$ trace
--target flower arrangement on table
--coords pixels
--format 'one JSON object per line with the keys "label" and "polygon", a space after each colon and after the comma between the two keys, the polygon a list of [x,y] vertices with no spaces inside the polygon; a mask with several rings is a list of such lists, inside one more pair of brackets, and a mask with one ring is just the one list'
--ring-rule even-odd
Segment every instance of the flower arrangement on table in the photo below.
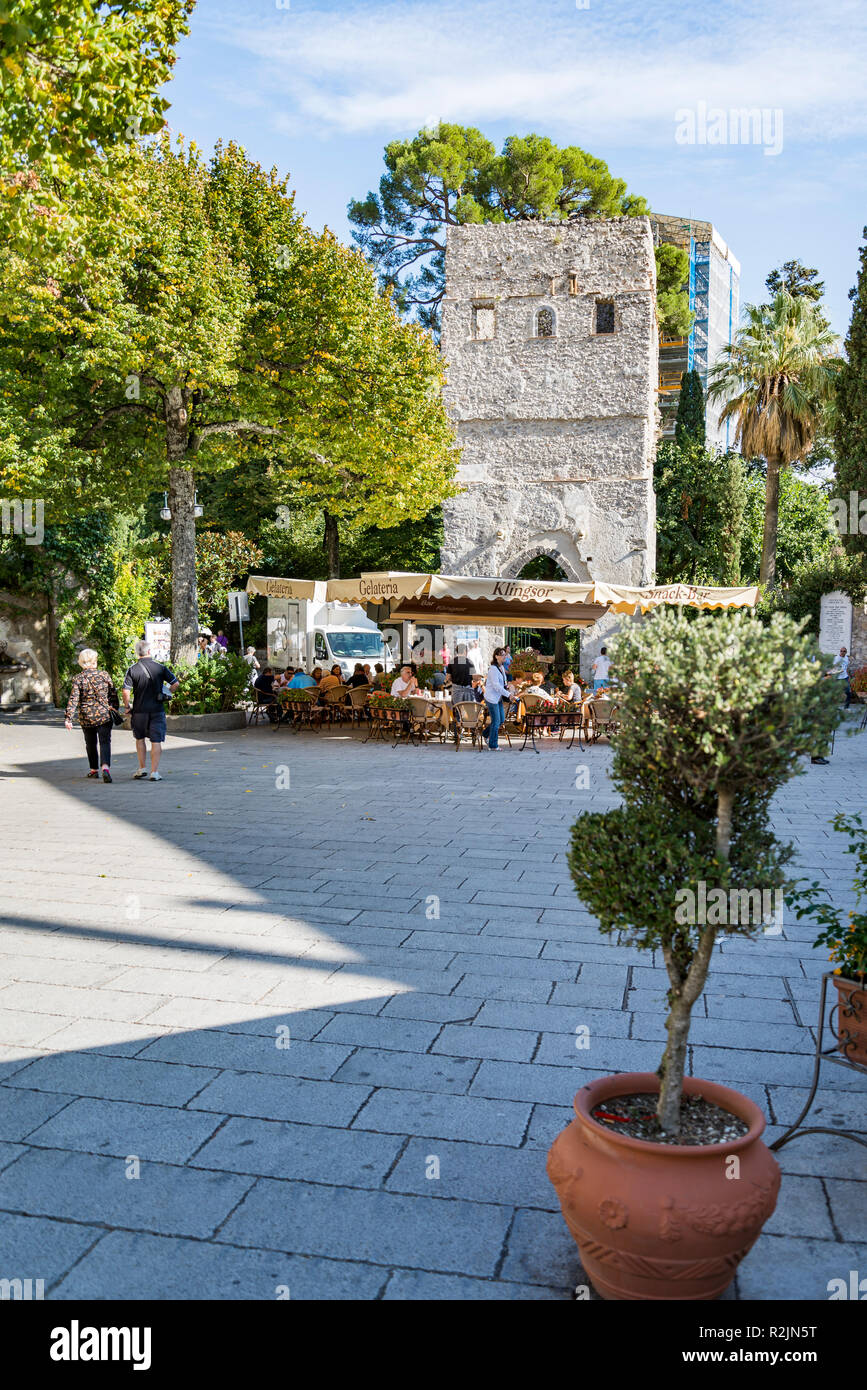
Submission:
{"label": "flower arrangement on table", "polygon": [[408,699],[381,692],[375,691],[369,695],[369,705],[373,710],[380,709],[410,710],[411,706]]}

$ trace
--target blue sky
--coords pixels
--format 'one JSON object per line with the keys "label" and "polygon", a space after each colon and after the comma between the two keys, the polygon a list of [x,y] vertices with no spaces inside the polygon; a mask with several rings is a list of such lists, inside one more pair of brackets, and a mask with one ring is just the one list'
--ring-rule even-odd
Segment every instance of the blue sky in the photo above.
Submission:
{"label": "blue sky", "polygon": [[[867,221],[867,101],[867,25],[863,0],[831,0],[826,6],[799,0],[732,0],[711,5],[598,0],[489,0],[199,0],[167,94],[170,127],[209,149],[219,137],[237,139],[257,161],[286,173],[311,226],[327,225],[348,242],[347,201],[378,186],[384,143],[442,119],[477,126],[499,146],[507,134],[534,131],[598,155],[656,210],[712,220],[742,264],[741,302],[764,298],[764,277],[772,267],[794,256],[818,268],[827,288],[827,308],[836,331],[846,333],[862,228]],[[733,143],[739,132],[727,113],[745,107],[767,111],[763,143]],[[701,131],[703,109],[709,142],[682,143],[690,118]]]}

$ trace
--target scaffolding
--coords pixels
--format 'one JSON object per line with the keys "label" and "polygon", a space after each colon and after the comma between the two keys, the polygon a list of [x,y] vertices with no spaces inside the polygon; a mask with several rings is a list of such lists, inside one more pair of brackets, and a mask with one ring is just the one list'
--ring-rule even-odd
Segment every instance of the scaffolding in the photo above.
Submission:
{"label": "scaffolding", "polygon": [[[673,435],[682,374],[686,371],[697,371],[706,396],[709,370],[724,346],[732,341],[737,319],[739,265],[711,223],[654,213],[650,218],[655,243],[675,244],[688,252],[689,259],[688,290],[693,322],[688,337],[675,339],[659,335],[659,391],[663,438]],[[729,447],[729,425],[720,425],[717,406],[705,406],[708,443]]]}

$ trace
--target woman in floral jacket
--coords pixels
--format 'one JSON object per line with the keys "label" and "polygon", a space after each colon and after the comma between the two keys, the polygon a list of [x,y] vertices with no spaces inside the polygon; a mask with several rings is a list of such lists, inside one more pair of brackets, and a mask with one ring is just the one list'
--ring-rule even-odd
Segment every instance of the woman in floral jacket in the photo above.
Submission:
{"label": "woman in floral jacket", "polygon": [[73,680],[66,711],[65,728],[71,731],[73,717],[77,713],[84,737],[90,770],[87,774],[89,778],[98,778],[100,762],[103,782],[110,783],[112,779],[110,769],[111,755],[112,709],[118,710],[118,694],[110,676],[105,672],[98,669],[98,653],[91,649],[83,649],[78,658],[82,671]]}

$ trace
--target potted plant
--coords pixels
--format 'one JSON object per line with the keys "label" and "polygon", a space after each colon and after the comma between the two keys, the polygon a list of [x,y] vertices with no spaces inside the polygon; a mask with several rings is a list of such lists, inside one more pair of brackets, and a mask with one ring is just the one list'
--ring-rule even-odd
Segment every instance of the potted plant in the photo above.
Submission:
{"label": "potted plant", "polygon": [[668,975],[667,1041],[657,1073],[625,1073],[589,1082],[575,1097],[576,1118],[551,1147],[547,1168],[589,1277],[604,1297],[632,1299],[711,1299],[722,1293],[775,1207],[779,1167],[761,1140],[765,1119],[752,1100],[727,1087],[685,1076],[691,1010],[702,993],[717,940],[723,934],[756,935],[782,887],[792,848],[777,841],[768,824],[768,806],[776,789],[799,770],[800,755],[823,751],[840,714],[814,640],[787,616],[775,615],[765,627],[749,613],[688,617],[659,609],[651,618],[622,630],[616,640],[620,728],[612,774],[623,804],[607,812],[582,814],[573,828],[569,865],[576,888],[606,934],[619,931],[635,947],[660,952]]}
{"label": "potted plant", "polygon": [[856,907],[845,917],[833,904],[824,886],[816,882],[800,890],[795,908],[798,918],[813,916],[823,927],[813,946],[830,948],[829,960],[834,962],[833,980],[838,996],[837,1032],[838,1049],[849,1059],[867,1067],[867,909],[867,835],[860,815],[846,816],[839,812],[832,821],[834,829],[850,836],[846,851],[856,856],[857,864],[854,881]]}

